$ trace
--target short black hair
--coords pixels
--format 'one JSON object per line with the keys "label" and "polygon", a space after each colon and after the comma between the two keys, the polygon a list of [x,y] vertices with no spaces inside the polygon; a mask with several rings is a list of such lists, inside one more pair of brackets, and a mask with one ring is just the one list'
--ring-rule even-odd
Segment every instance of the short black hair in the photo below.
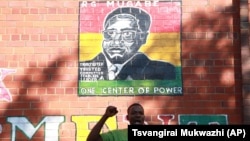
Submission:
{"label": "short black hair", "polygon": [[151,22],[151,18],[149,14],[145,11],[142,9],[134,7],[120,7],[110,12],[105,19],[104,26],[105,28],[106,26],[106,25],[109,20],[110,19],[114,16],[120,14],[127,14],[131,15],[137,19],[138,21],[139,19],[138,23],[140,27],[141,30],[146,32],[147,31],[149,30]]}
{"label": "short black hair", "polygon": [[127,113],[129,113],[130,109],[134,106],[139,106],[144,110],[143,106],[139,103],[134,103],[130,105],[127,109]]}

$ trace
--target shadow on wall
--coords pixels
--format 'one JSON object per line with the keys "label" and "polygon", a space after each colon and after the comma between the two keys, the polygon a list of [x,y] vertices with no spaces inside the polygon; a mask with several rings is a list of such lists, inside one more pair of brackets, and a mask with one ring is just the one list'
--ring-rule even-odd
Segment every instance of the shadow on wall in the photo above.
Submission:
{"label": "shadow on wall", "polygon": [[[223,7],[215,7],[214,11],[208,8],[208,9],[199,10],[188,15],[191,18],[187,19],[183,16],[182,23],[182,56],[183,88],[183,96],[170,97],[156,96],[152,98],[148,97],[141,97],[135,98],[143,101],[143,105],[146,105],[148,117],[148,119],[157,120],[156,114],[175,114],[175,118],[180,114],[227,114],[226,111],[231,111],[232,115],[229,116],[229,124],[241,123],[241,115],[237,109],[241,106],[241,87],[239,82],[241,81],[240,59],[239,21],[238,14],[239,16],[238,3],[234,1],[233,6]],[[177,124],[178,122],[176,118],[170,124]],[[159,106],[163,108],[156,110]],[[215,95],[220,96],[219,100]],[[230,100],[235,99],[235,102]],[[188,12],[184,14],[187,16]],[[234,121],[230,121],[231,118]]]}
{"label": "shadow on wall", "polygon": [[[47,68],[41,68],[37,66],[24,70],[24,75],[16,74],[13,75],[13,79],[15,84],[13,84],[12,80],[7,80],[5,84],[7,88],[9,88],[13,101],[9,103],[1,115],[0,122],[1,128],[0,133],[2,138],[11,138],[11,130],[12,128],[10,123],[6,123],[8,117],[23,117],[28,118],[29,122],[33,124],[34,128],[39,124],[44,116],[48,116],[63,115],[64,110],[67,111],[64,106],[60,101],[64,96],[67,97],[67,91],[75,95],[68,94],[69,95],[74,98],[75,96],[77,99],[76,90],[76,81],[67,81],[68,83],[64,83],[65,75],[61,75],[66,73],[69,80],[77,80],[76,71],[75,73],[73,69],[77,63],[73,64],[68,63],[77,58],[73,54],[72,56],[68,56],[62,56],[53,61]],[[32,138],[37,138],[43,140],[45,136],[43,135],[45,134],[43,128],[39,128]],[[16,130],[15,138],[22,139],[28,139],[28,136],[20,130]],[[61,96],[56,95],[60,92]],[[49,61],[43,64],[51,63]],[[71,66],[73,68],[68,68]]]}
{"label": "shadow on wall", "polygon": [[[183,19],[182,28],[182,64],[184,96],[146,96],[134,97],[133,101],[140,101],[145,106],[147,118],[154,121],[158,121],[157,114],[176,114],[175,117],[179,114],[225,114],[224,109],[228,107],[227,103],[232,99],[238,99],[234,93],[239,93],[240,86],[235,82],[242,77],[237,73],[240,65],[240,61],[234,58],[239,58],[240,53],[237,49],[239,46],[239,30],[235,21],[238,21],[238,17],[235,17],[237,12],[236,6],[224,7],[219,10],[210,12],[201,10],[196,12],[190,13],[191,20]],[[72,77],[66,83],[62,82],[65,78],[62,72],[70,67],[65,64],[68,61],[76,60],[74,68],[78,62],[76,56],[79,54],[75,50],[75,54],[71,54],[67,56],[62,56],[56,59],[46,68],[33,67],[23,71],[28,75],[19,75],[14,74],[15,87],[10,87],[14,103],[9,103],[3,112],[0,120],[3,127],[1,137],[6,138],[10,138],[10,132],[11,126],[6,123],[6,116],[25,116],[35,125],[39,122],[44,115],[64,115],[64,109],[66,105],[60,104],[61,98],[70,96],[77,100],[77,73],[77,69],[73,71],[71,70],[65,74],[71,71]],[[61,106],[61,109],[53,109],[52,101]],[[67,88],[73,88],[70,95],[64,95]],[[220,100],[210,95],[224,94]],[[40,129],[36,135],[43,138],[43,131]],[[21,133],[16,136],[22,140],[27,138]],[[237,107],[229,107],[233,114]],[[13,82],[9,82],[5,87],[9,87]],[[221,107],[218,107],[218,104],[210,104],[212,103],[220,103]],[[177,119],[173,119],[173,123],[177,123]],[[69,121],[71,115],[66,115]],[[55,95],[62,92],[62,96]],[[71,114],[78,114],[77,110]],[[235,106],[239,106],[240,103],[235,103]],[[155,43],[151,46],[154,46],[158,43]],[[157,108],[161,105],[161,109]],[[50,109],[49,113],[46,109]]]}

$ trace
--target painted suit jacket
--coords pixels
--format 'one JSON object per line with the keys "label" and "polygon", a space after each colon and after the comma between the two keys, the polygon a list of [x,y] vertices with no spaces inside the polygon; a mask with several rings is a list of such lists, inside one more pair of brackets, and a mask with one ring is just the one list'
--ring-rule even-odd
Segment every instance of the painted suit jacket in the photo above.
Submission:
{"label": "painted suit jacket", "polygon": [[[129,78],[133,80],[172,80],[176,78],[176,75],[175,66],[170,63],[161,61],[150,60],[145,54],[141,53],[137,53],[132,59],[125,64],[119,73],[116,77],[115,80],[125,80]],[[91,79],[86,77],[93,77],[97,79],[98,80],[108,80],[108,69],[105,57],[102,53],[100,53],[93,59],[89,61],[79,62],[79,72],[83,74],[84,74],[84,79],[78,79],[80,80]],[[94,76],[93,70],[98,70]]]}

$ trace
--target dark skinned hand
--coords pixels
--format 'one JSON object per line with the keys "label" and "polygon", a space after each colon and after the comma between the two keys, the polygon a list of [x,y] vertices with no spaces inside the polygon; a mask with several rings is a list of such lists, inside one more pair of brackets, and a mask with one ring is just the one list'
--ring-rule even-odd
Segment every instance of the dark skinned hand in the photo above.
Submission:
{"label": "dark skinned hand", "polygon": [[106,109],[105,114],[107,117],[111,117],[117,114],[118,112],[116,107],[114,106],[108,106]]}

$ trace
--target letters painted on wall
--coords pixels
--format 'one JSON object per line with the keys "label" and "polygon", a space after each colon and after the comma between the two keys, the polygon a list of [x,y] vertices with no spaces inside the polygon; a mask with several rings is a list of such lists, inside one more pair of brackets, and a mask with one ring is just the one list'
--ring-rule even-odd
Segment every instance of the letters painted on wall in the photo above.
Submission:
{"label": "letters painted on wall", "polygon": [[[11,137],[11,141],[15,141],[19,138],[16,137],[17,131],[21,131],[27,138],[27,139],[32,140],[32,139],[34,135],[38,130],[39,129],[43,127],[44,135],[44,141],[60,141],[60,137],[59,133],[60,127],[65,121],[66,120],[64,116],[46,116],[40,120],[38,124],[35,125],[30,122],[28,118],[24,117],[7,117],[6,121],[11,125],[10,133]],[[182,125],[191,125],[189,124],[196,125],[227,125],[228,123],[228,119],[227,115],[222,114],[220,115],[203,115],[195,114],[197,115],[180,114],[178,117],[179,124]],[[89,127],[89,123],[95,123],[102,117],[99,115],[94,116],[92,115],[86,115],[84,116],[73,116],[71,117],[71,121],[75,123],[76,133],[75,132],[76,137],[76,141],[80,141],[85,140],[91,129]],[[162,114],[158,115],[159,124],[163,125],[167,125],[171,124],[171,120],[175,119],[174,115],[170,114]],[[107,120],[106,124],[109,130],[117,129],[117,121],[116,117],[112,117]],[[124,118],[124,122],[126,122],[125,120]],[[0,135],[1,137],[1,133],[0,131]]]}
{"label": "letters painted on wall", "polygon": [[158,1],[155,0],[151,1],[104,1],[100,2],[92,1],[84,1],[80,2],[79,19],[79,58],[78,81],[79,86],[78,93],[79,96],[94,95],[176,95],[182,95],[181,58],[180,56],[181,52],[180,32],[181,26],[181,2]]}

